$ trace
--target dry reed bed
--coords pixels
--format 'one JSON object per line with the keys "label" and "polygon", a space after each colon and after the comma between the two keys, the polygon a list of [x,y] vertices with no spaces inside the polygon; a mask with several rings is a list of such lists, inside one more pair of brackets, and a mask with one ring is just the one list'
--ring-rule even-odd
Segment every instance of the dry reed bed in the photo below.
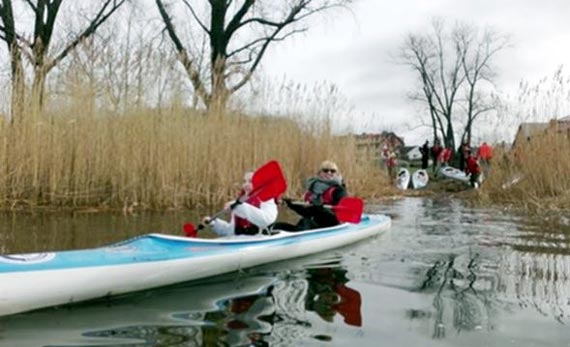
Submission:
{"label": "dry reed bed", "polygon": [[302,195],[302,180],[314,173],[321,160],[330,159],[338,161],[351,193],[366,197],[379,196],[388,185],[387,178],[366,154],[358,152],[351,138],[332,136],[323,122],[300,124],[291,118],[250,117],[237,113],[221,115],[206,115],[198,112],[178,109],[133,111],[118,115],[105,114],[78,105],[68,108],[52,109],[41,115],[30,114],[13,124],[5,122],[0,126],[0,189],[4,208],[47,206],[81,208],[120,208],[134,204],[143,208],[156,209],[192,207],[220,204],[236,195],[244,171],[250,170],[273,158],[281,163],[289,184],[288,196],[297,197]]}
{"label": "dry reed bed", "polygon": [[570,180],[568,176],[570,172],[570,139],[566,133],[549,133],[541,136],[533,137],[531,141],[516,148],[509,152],[500,152],[495,156],[489,177],[483,186],[481,197],[485,200],[493,202],[506,203],[531,210],[550,211],[570,209]]}

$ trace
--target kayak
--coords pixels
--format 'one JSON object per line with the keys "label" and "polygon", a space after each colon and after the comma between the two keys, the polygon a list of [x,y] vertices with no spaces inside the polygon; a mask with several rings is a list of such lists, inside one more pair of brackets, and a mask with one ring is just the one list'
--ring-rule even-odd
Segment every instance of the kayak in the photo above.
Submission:
{"label": "kayak", "polygon": [[440,172],[443,176],[464,182],[469,182],[469,177],[465,172],[460,170],[456,168],[447,166],[448,167],[441,167]]}
{"label": "kayak", "polygon": [[[440,172],[443,176],[463,182],[468,183],[470,182],[470,175],[456,168],[451,167],[447,166],[449,167],[445,167],[441,168]],[[474,188],[478,188],[481,184],[484,178],[484,176],[482,172],[479,176],[477,183],[476,181],[476,187]]]}
{"label": "kayak", "polygon": [[416,171],[412,174],[412,180],[411,178],[413,188],[415,189],[419,189],[423,188],[427,186],[429,180],[429,176],[426,170],[425,169],[421,169]]}
{"label": "kayak", "polygon": [[410,175],[409,171],[405,168],[400,168],[398,172],[396,183],[396,187],[402,190],[407,190],[410,180]]}
{"label": "kayak", "polygon": [[348,245],[378,234],[389,229],[392,220],[386,215],[363,215],[359,224],[345,223],[333,227],[297,232],[274,230],[272,235],[240,236],[229,238],[201,239],[161,234],[146,234],[117,243],[97,248],[54,252],[0,255],[0,316],[28,311],[40,308],[78,302],[164,286],[208,277],[259,265],[308,255]]}

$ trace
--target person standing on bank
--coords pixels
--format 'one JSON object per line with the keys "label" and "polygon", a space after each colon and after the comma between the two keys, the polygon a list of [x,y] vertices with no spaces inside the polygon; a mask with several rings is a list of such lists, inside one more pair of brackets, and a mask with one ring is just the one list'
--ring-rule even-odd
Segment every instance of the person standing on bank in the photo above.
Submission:
{"label": "person standing on bank", "polygon": [[427,139],[421,148],[420,146],[420,152],[422,156],[421,161],[422,159],[422,169],[427,169],[428,165],[429,158],[430,154],[429,146],[429,142]]}
{"label": "person standing on bank", "polygon": [[213,219],[209,216],[203,218],[203,223],[211,226],[213,231],[220,236],[245,235],[254,235],[268,229],[277,219],[278,211],[275,199],[272,198],[263,202],[255,195],[251,197],[247,196],[252,192],[253,187],[252,182],[253,173],[249,172],[244,175],[244,180],[240,194],[237,200],[226,203],[224,209],[231,212],[231,218],[230,223],[217,218]]}
{"label": "person standing on bank", "polygon": [[439,166],[439,157],[443,150],[443,146],[440,146],[439,139],[436,138],[431,152],[432,156],[433,164],[432,163],[433,172],[436,173]]}
{"label": "person standing on bank", "polygon": [[466,164],[467,158],[471,149],[467,141],[467,139],[464,139],[458,150],[459,162],[459,170],[464,171],[466,168]]}
{"label": "person standing on bank", "polygon": [[279,229],[289,231],[299,231],[318,228],[323,228],[338,225],[339,222],[334,212],[329,209],[325,205],[333,206],[338,204],[342,198],[347,196],[346,188],[341,175],[336,164],[329,159],[321,163],[319,170],[316,176],[308,179],[305,184],[306,190],[304,198],[305,204],[297,204],[290,199],[283,199],[289,208],[294,211],[302,217],[296,225],[280,222],[275,224],[273,229]]}
{"label": "person standing on bank", "polygon": [[471,150],[468,150],[467,153],[466,166],[465,173],[470,176],[470,183],[472,187],[477,188],[479,187],[480,182],[481,169],[476,157],[476,156],[472,155]]}

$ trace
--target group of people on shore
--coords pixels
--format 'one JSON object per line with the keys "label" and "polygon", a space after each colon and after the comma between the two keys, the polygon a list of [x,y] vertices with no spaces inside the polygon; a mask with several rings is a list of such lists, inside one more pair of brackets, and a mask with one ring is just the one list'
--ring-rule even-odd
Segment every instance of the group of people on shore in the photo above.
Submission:
{"label": "group of people on shore", "polygon": [[[473,187],[477,187],[479,183],[482,172],[488,168],[493,154],[493,150],[491,146],[485,142],[481,144],[477,151],[473,150],[466,139],[461,144],[456,153],[455,159],[459,170],[464,171],[470,178],[470,182]],[[425,170],[429,165],[430,156],[433,164],[433,172],[436,173],[443,167],[452,165],[454,154],[452,148],[448,146],[442,146],[437,138],[432,147],[427,139],[419,149],[421,156],[421,168]],[[384,147],[382,153],[390,177],[393,177],[394,171],[397,165],[396,160],[396,155],[385,146]]]}
{"label": "group of people on shore", "polygon": [[[330,207],[338,204],[342,198],[347,196],[346,187],[336,163],[327,160],[322,162],[316,175],[306,180],[305,185],[306,189],[303,202],[296,202],[288,198],[277,197],[261,201],[257,195],[252,194],[253,186],[252,182],[253,172],[247,172],[244,176],[242,187],[237,199],[225,204],[224,209],[231,212],[230,222],[208,216],[203,218],[203,223],[211,226],[213,231],[220,236],[243,235],[254,235],[274,228],[279,230],[292,231],[300,231],[317,228],[331,227],[340,223]],[[278,210],[277,202],[282,202],[302,218],[295,224],[283,222],[277,222]]]}

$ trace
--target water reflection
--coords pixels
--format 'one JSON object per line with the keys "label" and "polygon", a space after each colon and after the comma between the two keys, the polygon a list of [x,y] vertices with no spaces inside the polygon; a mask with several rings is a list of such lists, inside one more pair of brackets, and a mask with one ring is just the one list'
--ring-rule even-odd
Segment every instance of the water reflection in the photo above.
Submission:
{"label": "water reflection", "polygon": [[[464,335],[468,342],[477,334],[481,340],[483,336],[514,341],[532,341],[528,345],[535,345],[537,341],[524,326],[542,327],[552,333],[541,339],[539,345],[558,345],[569,335],[565,329],[556,327],[560,324],[566,324],[570,318],[570,230],[562,218],[544,219],[540,216],[513,216],[502,211],[470,208],[455,200],[437,200],[426,199],[395,203],[391,208],[398,221],[400,236],[390,247],[402,264],[397,264],[389,257],[381,262],[389,263],[392,268],[384,271],[395,278],[382,284],[414,293],[418,293],[432,299],[429,307],[421,305],[405,309],[404,318],[412,322],[421,321],[429,323],[430,337],[435,340],[454,339]],[[393,271],[403,271],[399,275]]]}
{"label": "water reflection", "polygon": [[[21,347],[56,346],[204,346],[247,346],[294,345],[294,337],[304,336],[312,339],[331,340],[328,334],[314,334],[314,321],[308,315],[313,311],[323,322],[332,323],[334,315],[339,314],[348,326],[362,326],[360,292],[348,286],[347,270],[340,267],[339,263],[326,256],[322,262],[315,263],[309,258],[256,268],[252,271],[225,275],[208,280],[85,303],[48,309],[0,318],[0,341],[9,341],[12,345]],[[287,275],[283,277],[282,269],[288,269]]]}
{"label": "water reflection", "polygon": [[360,293],[356,290],[348,286],[347,270],[340,268],[327,267],[323,268],[309,269],[307,279],[308,285],[305,306],[306,310],[315,312],[324,320],[328,322],[333,322],[334,316],[338,313],[343,319],[346,324],[359,327],[362,325],[361,306],[362,302]]}
{"label": "water reflection", "polygon": [[[393,216],[393,226],[386,238],[371,239],[360,244],[307,258],[266,265],[216,278],[97,302],[0,318],[0,346],[36,347],[41,346],[286,346],[356,345],[360,347],[391,346],[559,346],[569,344],[570,330],[565,326],[570,320],[570,226],[556,220],[513,215],[501,210],[472,208],[455,199],[405,199],[367,207],[368,211],[387,213]],[[73,226],[69,231],[55,222],[41,220],[47,227],[22,228],[22,219],[7,219],[8,226],[0,224],[0,247],[32,250],[31,243],[38,251],[50,249],[62,241],[67,249],[94,243],[97,237],[123,239],[127,235],[150,231],[175,230],[187,217],[160,216],[150,217],[139,215],[136,220],[122,216],[122,221],[104,221],[91,216],[69,224]],[[27,239],[16,230],[32,230]],[[112,235],[104,230],[121,230]]]}

